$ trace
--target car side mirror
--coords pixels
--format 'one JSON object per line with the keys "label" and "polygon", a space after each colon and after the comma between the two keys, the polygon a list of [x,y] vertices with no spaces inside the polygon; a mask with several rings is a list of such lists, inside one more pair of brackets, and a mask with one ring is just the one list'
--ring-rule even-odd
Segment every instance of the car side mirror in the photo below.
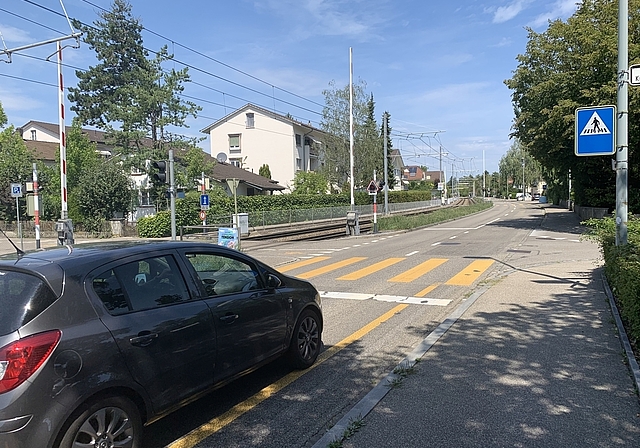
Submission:
{"label": "car side mirror", "polygon": [[269,274],[267,280],[267,284],[268,288],[273,289],[275,289],[281,286],[282,284],[281,280],[273,274]]}

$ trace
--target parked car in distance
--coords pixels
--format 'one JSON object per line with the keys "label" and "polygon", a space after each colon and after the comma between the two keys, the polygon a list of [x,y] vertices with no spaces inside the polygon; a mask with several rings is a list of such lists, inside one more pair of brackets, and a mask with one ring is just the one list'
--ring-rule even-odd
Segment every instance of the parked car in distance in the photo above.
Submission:
{"label": "parked car in distance", "polygon": [[215,389],[279,357],[285,357],[295,369],[311,367],[320,352],[323,324],[320,297],[312,283],[284,275],[244,253],[205,242],[114,242],[62,247],[29,253],[0,256],[0,447],[27,448],[117,447],[140,448],[143,424],[150,423]]}

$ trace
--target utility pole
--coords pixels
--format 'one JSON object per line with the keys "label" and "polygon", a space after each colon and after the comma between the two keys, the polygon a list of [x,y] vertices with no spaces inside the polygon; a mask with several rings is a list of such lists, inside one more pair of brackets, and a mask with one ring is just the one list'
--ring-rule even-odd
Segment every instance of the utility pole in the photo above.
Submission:
{"label": "utility pole", "polygon": [[628,186],[628,84],[629,80],[628,65],[628,0],[619,0],[618,35],[618,81],[617,104],[618,118],[617,122],[616,163],[616,245],[627,245]]}
{"label": "utility pole", "polygon": [[170,202],[171,224],[171,240],[174,241],[176,240],[176,191],[175,187],[174,166],[174,154],[173,149],[169,149],[168,153],[169,155],[169,165],[170,187],[169,191],[170,193]]}
{"label": "utility pole", "polygon": [[388,209],[388,141],[388,116],[386,112],[383,115],[383,122],[384,154],[384,159],[383,163],[384,175],[384,214],[387,215],[389,214]]}
{"label": "utility pole", "polygon": [[349,100],[350,122],[350,199],[351,211],[353,211],[355,207],[354,194],[354,150],[353,119],[353,72],[352,53],[352,49],[350,46],[349,53],[350,68],[349,77]]}
{"label": "utility pole", "polygon": [[523,201],[525,197],[525,160],[523,156],[522,159],[522,187]]}

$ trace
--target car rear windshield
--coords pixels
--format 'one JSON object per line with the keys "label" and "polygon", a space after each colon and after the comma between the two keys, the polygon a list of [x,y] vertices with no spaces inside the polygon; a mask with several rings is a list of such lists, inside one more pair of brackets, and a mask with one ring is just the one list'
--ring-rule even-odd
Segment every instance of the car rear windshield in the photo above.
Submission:
{"label": "car rear windshield", "polygon": [[5,335],[15,331],[30,321],[55,301],[55,295],[42,279],[26,273],[4,270],[0,270],[0,335]]}

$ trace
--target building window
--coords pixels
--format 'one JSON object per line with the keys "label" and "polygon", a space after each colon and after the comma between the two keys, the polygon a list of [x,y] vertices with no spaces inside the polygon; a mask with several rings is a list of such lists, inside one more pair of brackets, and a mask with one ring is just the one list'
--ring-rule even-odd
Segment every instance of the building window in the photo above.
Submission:
{"label": "building window", "polygon": [[150,198],[150,191],[148,190],[140,190],[139,195],[139,205],[144,206],[152,205]]}
{"label": "building window", "polygon": [[230,164],[239,168],[242,168],[242,159],[240,158],[233,158],[229,159],[229,161]]}
{"label": "building window", "polygon": [[31,140],[36,140],[36,130],[31,130]]}
{"label": "building window", "polygon": [[232,151],[239,151],[240,149],[240,134],[230,134],[229,137],[229,150]]}
{"label": "building window", "polygon": [[254,113],[247,113],[246,116],[246,127],[251,129],[254,128],[255,124],[254,119]]}
{"label": "building window", "polygon": [[300,147],[302,143],[302,136],[300,134],[296,134],[295,136],[296,144],[297,147]]}

